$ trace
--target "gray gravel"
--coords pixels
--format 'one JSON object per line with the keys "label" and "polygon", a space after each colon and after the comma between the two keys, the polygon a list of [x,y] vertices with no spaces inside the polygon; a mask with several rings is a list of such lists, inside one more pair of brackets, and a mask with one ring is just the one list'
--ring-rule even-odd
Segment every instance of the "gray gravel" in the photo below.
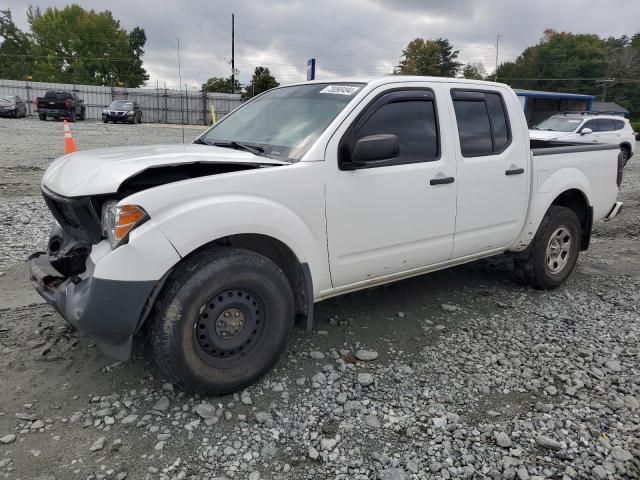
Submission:
{"label": "gray gravel", "polygon": [[[510,261],[501,257],[317,304],[316,326],[311,334],[295,331],[287,355],[267,377],[242,393],[207,399],[175,389],[157,374],[144,347],[137,350],[131,363],[114,362],[100,354],[89,340],[79,338],[48,306],[27,302],[0,311],[0,478],[23,479],[333,479],[636,479],[640,477],[640,248],[640,162],[635,158],[627,168],[621,196],[626,206],[615,221],[596,226],[591,250],[581,255],[577,271],[564,288],[551,292],[536,291],[513,283]],[[0,286],[17,298],[29,288],[18,262],[45,239],[49,224],[30,172],[11,181],[27,179],[22,195],[2,195],[1,264]],[[172,128],[87,125],[77,126],[79,145],[85,128],[87,143],[108,132],[126,133],[120,143],[136,143],[175,134]],[[18,127],[0,120],[0,154],[27,158],[22,165],[39,167],[31,142],[6,149],[2,132]],[[40,156],[60,125],[25,121],[21,127],[42,134]]]}

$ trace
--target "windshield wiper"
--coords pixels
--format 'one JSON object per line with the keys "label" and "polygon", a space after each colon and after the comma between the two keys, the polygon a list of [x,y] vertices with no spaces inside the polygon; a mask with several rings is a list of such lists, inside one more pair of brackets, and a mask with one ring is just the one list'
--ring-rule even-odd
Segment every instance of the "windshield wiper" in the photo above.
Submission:
{"label": "windshield wiper", "polygon": [[263,147],[257,146],[241,143],[234,141],[229,142],[214,142],[213,145],[225,148],[232,148],[238,150],[242,150],[247,151],[255,155],[260,156],[268,156],[264,154],[265,151]]}
{"label": "windshield wiper", "polygon": [[203,139],[202,138],[198,138],[192,142],[195,144],[207,145],[211,145]]}

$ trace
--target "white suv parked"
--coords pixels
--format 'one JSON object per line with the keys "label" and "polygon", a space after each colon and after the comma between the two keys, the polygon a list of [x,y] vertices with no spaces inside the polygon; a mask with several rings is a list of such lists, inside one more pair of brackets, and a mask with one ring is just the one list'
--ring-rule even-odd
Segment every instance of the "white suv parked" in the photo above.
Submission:
{"label": "white suv parked", "polygon": [[628,119],[620,116],[578,113],[567,113],[553,116],[535,126],[530,131],[530,139],[535,140],[590,143],[619,144],[623,153],[625,163],[634,156],[635,142],[635,135]]}

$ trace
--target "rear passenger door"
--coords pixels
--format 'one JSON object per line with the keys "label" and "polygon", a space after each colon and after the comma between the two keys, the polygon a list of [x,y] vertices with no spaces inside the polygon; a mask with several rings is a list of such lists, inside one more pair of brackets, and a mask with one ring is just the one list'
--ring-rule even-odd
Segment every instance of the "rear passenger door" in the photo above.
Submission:
{"label": "rear passenger door", "polygon": [[[520,107],[506,90],[459,89],[452,85],[450,92],[457,133],[458,146],[457,151],[458,176],[459,180],[457,206],[456,225],[452,258],[460,258],[506,247],[512,243],[522,228],[529,192],[528,149],[527,141],[520,130],[514,131],[509,118],[507,104],[513,112]],[[522,127],[516,121],[517,129]]]}

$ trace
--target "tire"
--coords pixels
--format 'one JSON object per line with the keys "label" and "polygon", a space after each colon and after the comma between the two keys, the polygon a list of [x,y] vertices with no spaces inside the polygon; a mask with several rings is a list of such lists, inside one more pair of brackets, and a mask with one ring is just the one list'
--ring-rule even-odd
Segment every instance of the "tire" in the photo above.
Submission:
{"label": "tire", "polygon": [[84,121],[86,117],[86,112],[84,108],[80,110],[81,111],[79,119],[80,121]]}
{"label": "tire", "polygon": [[623,156],[622,160],[622,164],[624,168],[625,167],[630,158],[630,150],[626,147],[621,147],[621,151]]}
{"label": "tire", "polygon": [[107,124],[108,122],[108,120],[107,119],[103,119],[103,123]]}
{"label": "tire", "polygon": [[295,314],[293,293],[286,276],[271,260],[248,250],[225,247],[205,250],[195,254],[179,265],[169,278],[152,311],[151,342],[155,360],[161,371],[174,383],[183,389],[213,395],[220,395],[233,392],[249,386],[270,371],[286,349]]}
{"label": "tire", "polygon": [[68,120],[68,121],[72,123],[76,122],[76,116],[75,112],[73,112],[69,115]]}
{"label": "tire", "polygon": [[555,289],[564,283],[574,270],[580,249],[581,235],[581,226],[578,218],[574,211],[568,208],[559,206],[551,206],[543,219],[531,244],[523,254],[516,258],[516,273],[521,281],[538,289]]}
{"label": "tire", "polygon": [[46,121],[47,117],[46,114],[39,114],[38,116],[41,121]]}

